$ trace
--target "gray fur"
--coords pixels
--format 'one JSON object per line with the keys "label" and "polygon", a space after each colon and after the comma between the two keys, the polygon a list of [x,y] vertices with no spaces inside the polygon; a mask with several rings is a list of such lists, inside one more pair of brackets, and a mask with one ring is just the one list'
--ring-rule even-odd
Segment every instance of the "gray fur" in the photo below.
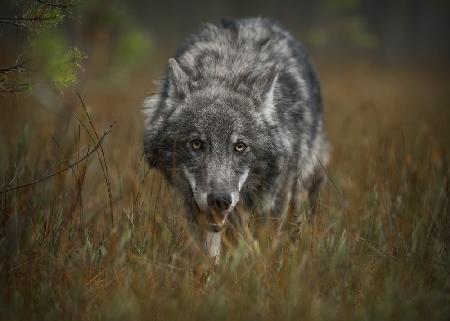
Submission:
{"label": "gray fur", "polygon": [[[282,215],[286,210],[291,197],[295,198],[303,192],[317,189],[316,183],[322,175],[323,167],[328,161],[328,144],[324,134],[320,85],[303,46],[277,24],[267,19],[253,18],[223,22],[221,26],[206,24],[197,34],[191,35],[168,64],[167,76],[156,94],[145,101],[144,110],[146,116],[144,148],[149,165],[162,172],[169,182],[185,197],[191,220],[195,222],[206,220],[212,230],[220,230],[223,216],[217,221],[206,200],[208,193],[222,192],[232,194],[232,205],[223,214],[225,218],[239,200],[243,207],[251,210],[258,207],[275,215]],[[236,151],[238,141],[248,146],[241,152]],[[201,148],[197,150],[193,148],[194,140],[202,142]]]}

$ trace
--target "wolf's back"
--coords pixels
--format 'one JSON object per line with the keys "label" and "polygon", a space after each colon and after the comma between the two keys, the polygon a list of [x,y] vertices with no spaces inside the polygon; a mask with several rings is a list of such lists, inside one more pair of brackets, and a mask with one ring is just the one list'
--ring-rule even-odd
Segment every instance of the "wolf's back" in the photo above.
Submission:
{"label": "wolf's back", "polygon": [[268,19],[260,18],[251,18],[227,21],[223,21],[221,26],[207,24],[196,34],[189,37],[176,53],[176,58],[182,68],[193,80],[196,91],[215,84],[243,92],[258,85],[256,81],[259,75],[274,68],[278,74],[277,85],[274,93],[277,113],[274,119],[290,129],[294,133],[300,130],[309,132],[308,140],[312,141],[320,128],[319,118],[322,112],[320,86],[315,73],[303,45],[276,23]]}

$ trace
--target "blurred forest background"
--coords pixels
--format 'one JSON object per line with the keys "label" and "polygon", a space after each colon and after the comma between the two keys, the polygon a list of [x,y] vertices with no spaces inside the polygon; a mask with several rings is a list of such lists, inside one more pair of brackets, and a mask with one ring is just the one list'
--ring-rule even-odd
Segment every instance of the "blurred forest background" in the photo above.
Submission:
{"label": "blurred forest background", "polygon": [[[227,320],[449,320],[450,316],[450,133],[450,0],[385,0],[249,1],[35,0],[0,0],[0,320],[49,320],[216,319]],[[332,163],[328,170],[329,180],[321,195],[318,215],[308,221],[301,212],[280,241],[269,228],[227,242],[221,266],[214,268],[183,232],[182,209],[158,174],[148,170],[143,157],[141,103],[154,89],[153,81],[164,76],[166,64],[186,36],[199,29],[202,23],[249,16],[264,16],[276,20],[306,45],[322,83],[327,129],[333,146]]]}
{"label": "blurred forest background", "polygon": [[[39,69],[60,87],[66,87],[75,83],[76,76],[87,78],[103,76],[103,81],[108,80],[124,82],[123,74],[138,70],[158,76],[163,74],[166,62],[187,35],[199,29],[203,22],[219,23],[223,19],[257,16],[269,17],[279,22],[305,43],[320,68],[320,62],[340,64],[360,60],[367,60],[378,64],[397,63],[424,63],[447,64],[450,48],[448,38],[450,26],[450,3],[444,0],[418,1],[377,1],[345,0],[295,1],[197,1],[193,2],[175,1],[141,1],[137,0],[123,1],[52,1],[2,0],[2,50],[1,55],[2,69],[13,66],[25,60],[33,64],[32,70],[40,63]],[[65,64],[64,59],[81,63],[76,67]]]}

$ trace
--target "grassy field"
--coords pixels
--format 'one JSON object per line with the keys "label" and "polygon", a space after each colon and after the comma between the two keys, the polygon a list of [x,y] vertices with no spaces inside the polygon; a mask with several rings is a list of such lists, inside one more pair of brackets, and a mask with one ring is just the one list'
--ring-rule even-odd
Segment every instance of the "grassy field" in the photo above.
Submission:
{"label": "grassy field", "polygon": [[[327,127],[333,145],[332,162],[328,170],[329,179],[321,194],[318,213],[311,221],[301,219],[298,225],[289,224],[286,232],[277,241],[270,222],[255,220],[250,227],[252,234],[244,233],[228,243],[219,266],[213,268],[184,231],[180,204],[157,173],[149,172],[142,155],[142,123],[139,104],[150,88],[150,75],[133,77],[123,84],[87,82],[80,92],[101,142],[102,150],[88,118],[76,94],[70,90],[62,96],[41,91],[2,100],[2,115],[0,119],[0,210],[0,320],[311,320],[450,320],[450,177],[449,160],[450,88],[447,70],[409,66],[383,67],[354,63],[350,65],[319,65],[325,99]],[[58,175],[19,189],[17,187],[59,171]],[[112,123],[111,131],[103,132]],[[111,214],[109,193],[113,209]]]}

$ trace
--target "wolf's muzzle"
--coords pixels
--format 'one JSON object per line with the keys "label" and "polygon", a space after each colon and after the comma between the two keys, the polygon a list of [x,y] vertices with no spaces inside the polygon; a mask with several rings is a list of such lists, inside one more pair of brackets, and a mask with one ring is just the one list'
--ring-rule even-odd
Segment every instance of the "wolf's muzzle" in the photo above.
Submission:
{"label": "wolf's muzzle", "polygon": [[230,207],[232,203],[232,198],[231,194],[225,193],[211,193],[207,195],[207,203],[211,210],[218,214],[225,213]]}

